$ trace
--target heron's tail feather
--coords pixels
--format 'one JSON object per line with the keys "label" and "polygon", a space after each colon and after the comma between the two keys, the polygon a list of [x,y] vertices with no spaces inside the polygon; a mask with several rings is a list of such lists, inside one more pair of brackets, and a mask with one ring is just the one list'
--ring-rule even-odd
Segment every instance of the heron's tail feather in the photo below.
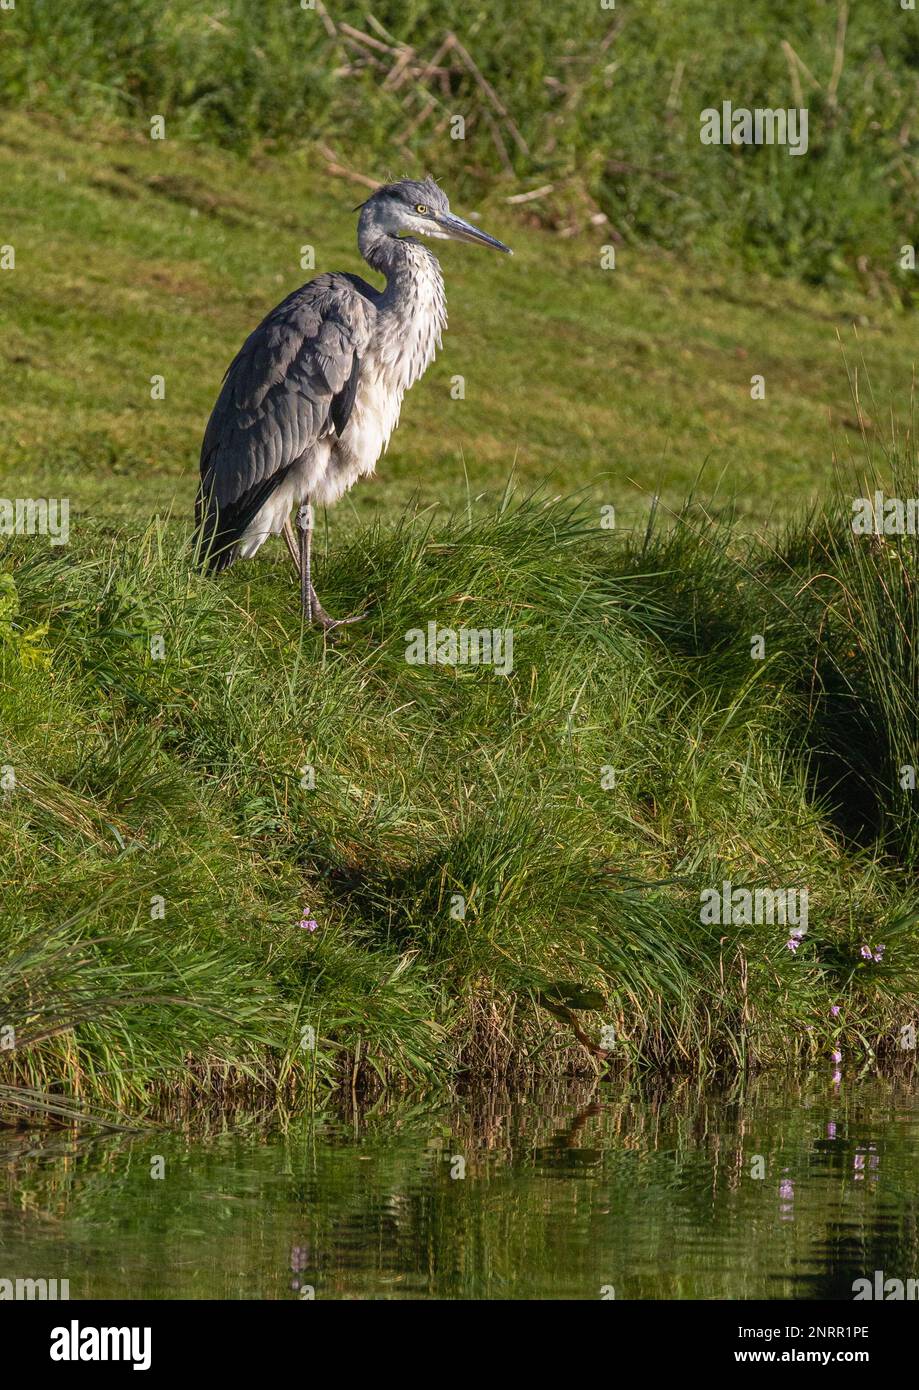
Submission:
{"label": "heron's tail feather", "polygon": [[211,492],[206,494],[203,482],[195,500],[196,544],[196,553],[199,566],[214,574],[220,573],[229,567],[237,557],[239,534],[231,516],[221,524],[220,509]]}
{"label": "heron's tail feather", "polygon": [[248,529],[277,488],[283,483],[292,465],[287,465],[248,489],[236,500],[221,507],[216,498],[213,475],[208,474],[203,477],[196,500],[196,523],[199,533],[201,562],[213,573],[220,573],[231,565],[239,555],[239,545]]}

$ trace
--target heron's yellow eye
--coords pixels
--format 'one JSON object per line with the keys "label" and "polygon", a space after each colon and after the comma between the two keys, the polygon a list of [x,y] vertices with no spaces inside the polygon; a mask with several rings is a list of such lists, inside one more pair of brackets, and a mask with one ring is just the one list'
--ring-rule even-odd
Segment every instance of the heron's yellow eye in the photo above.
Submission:
{"label": "heron's yellow eye", "polygon": [[418,214],[424,215],[428,214],[429,210],[428,206],[423,204],[418,204],[415,209]]}

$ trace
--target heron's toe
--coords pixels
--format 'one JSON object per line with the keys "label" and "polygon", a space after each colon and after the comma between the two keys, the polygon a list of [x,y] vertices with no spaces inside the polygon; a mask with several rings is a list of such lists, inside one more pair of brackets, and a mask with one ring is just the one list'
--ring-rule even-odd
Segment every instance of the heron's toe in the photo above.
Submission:
{"label": "heron's toe", "polygon": [[362,620],[367,616],[366,612],[337,620],[327,613],[313,591],[311,598],[311,604],[310,619],[313,625],[321,628],[326,634],[330,634],[339,628]]}

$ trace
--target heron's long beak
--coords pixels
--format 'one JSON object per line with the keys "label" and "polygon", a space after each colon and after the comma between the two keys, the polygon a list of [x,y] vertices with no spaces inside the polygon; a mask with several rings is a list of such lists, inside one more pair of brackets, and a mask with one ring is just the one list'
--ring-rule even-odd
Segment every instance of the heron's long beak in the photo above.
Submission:
{"label": "heron's long beak", "polygon": [[465,220],[450,213],[439,213],[436,220],[443,233],[450,238],[489,246],[508,254],[514,254],[508,246],[484,232]]}

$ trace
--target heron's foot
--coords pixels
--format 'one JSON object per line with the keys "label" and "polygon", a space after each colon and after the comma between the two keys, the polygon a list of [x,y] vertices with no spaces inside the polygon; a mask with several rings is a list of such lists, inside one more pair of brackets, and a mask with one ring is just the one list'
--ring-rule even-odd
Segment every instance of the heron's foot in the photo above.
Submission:
{"label": "heron's foot", "polygon": [[335,619],[325,611],[318,599],[314,588],[310,584],[310,608],[309,619],[312,625],[320,627],[325,633],[330,634],[339,628],[362,620],[368,616],[366,612],[340,619]]}

